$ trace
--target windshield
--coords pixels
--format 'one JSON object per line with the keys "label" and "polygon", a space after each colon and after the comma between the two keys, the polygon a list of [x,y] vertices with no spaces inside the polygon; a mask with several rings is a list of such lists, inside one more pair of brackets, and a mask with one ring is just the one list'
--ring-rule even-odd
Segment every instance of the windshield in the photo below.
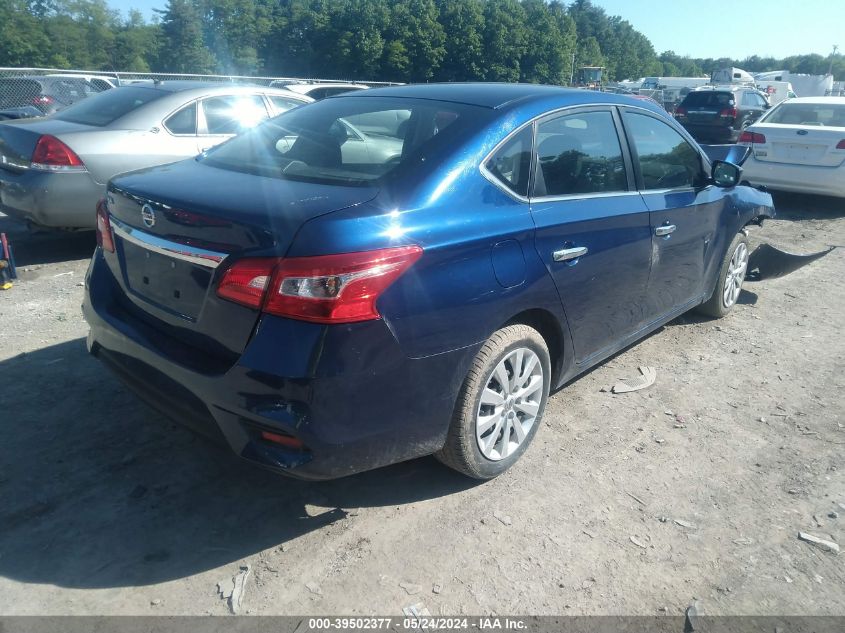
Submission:
{"label": "windshield", "polygon": [[107,125],[138,108],[163,96],[168,93],[154,89],[130,86],[117,88],[91,96],[59,112],[54,118],[65,121],[101,127]]}
{"label": "windshield", "polygon": [[810,125],[834,127],[845,127],[845,104],[833,104],[797,103],[784,102],[772,111],[765,121],[765,123]]}
{"label": "windshield", "polygon": [[435,164],[463,139],[480,129],[493,115],[491,110],[475,106],[429,100],[383,97],[342,97],[322,101],[289,111],[197,158],[210,166],[257,175],[330,184],[365,184],[374,182],[402,168],[424,162]]}

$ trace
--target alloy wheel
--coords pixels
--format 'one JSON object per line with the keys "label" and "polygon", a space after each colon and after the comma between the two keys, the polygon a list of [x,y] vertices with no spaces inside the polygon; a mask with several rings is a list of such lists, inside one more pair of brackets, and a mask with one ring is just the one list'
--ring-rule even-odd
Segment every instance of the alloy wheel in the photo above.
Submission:
{"label": "alloy wheel", "polygon": [[741,291],[742,284],[746,275],[748,260],[748,248],[746,242],[741,242],[735,250],[730,260],[723,291],[723,303],[724,307],[729,308],[735,304]]}
{"label": "alloy wheel", "polygon": [[476,417],[476,437],[479,449],[483,456],[492,461],[499,461],[513,454],[525,440],[534,425],[542,403],[544,379],[542,364],[537,354],[526,346],[511,351],[497,364],[485,383]]}

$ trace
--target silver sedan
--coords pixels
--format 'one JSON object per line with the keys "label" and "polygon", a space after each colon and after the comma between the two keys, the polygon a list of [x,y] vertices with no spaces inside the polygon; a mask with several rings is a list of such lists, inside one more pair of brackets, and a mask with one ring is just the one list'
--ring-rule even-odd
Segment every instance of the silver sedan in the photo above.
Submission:
{"label": "silver sedan", "polygon": [[117,174],[178,161],[196,155],[269,118],[314,99],[285,90],[267,87],[173,81],[116,88],[88,98],[49,117],[0,123],[0,211],[41,227],[95,229],[95,210],[98,199],[104,196],[106,183]]}

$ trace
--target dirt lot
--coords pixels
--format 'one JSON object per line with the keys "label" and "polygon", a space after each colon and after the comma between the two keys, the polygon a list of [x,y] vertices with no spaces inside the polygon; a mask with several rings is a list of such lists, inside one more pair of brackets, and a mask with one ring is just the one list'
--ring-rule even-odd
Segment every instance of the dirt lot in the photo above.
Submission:
{"label": "dirt lot", "polygon": [[[747,285],[737,310],[719,323],[687,314],[554,395],[535,443],[517,467],[495,481],[480,484],[463,479],[428,458],[333,482],[308,485],[256,470],[147,409],[85,351],[86,326],[78,309],[92,236],[31,237],[15,232],[22,279],[0,297],[0,614],[228,614],[215,585],[249,564],[242,614],[396,613],[419,602],[433,614],[680,614],[695,597],[709,614],[845,614],[845,559],[797,540],[799,529],[845,544],[845,414],[845,344],[842,329],[845,294],[845,248],[786,278]],[[775,199],[781,216],[758,233],[795,251],[808,252],[832,244],[845,245],[845,202],[785,196]],[[619,396],[601,390],[645,364],[658,368],[658,382],[648,390]],[[0,217],[1,230],[16,231],[8,219]]]}

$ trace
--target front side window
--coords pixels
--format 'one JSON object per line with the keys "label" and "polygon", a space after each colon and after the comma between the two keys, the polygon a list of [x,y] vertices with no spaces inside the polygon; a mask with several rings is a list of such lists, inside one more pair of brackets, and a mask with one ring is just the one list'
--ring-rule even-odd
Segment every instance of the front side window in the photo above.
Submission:
{"label": "front side window", "polygon": [[528,195],[528,188],[533,136],[532,127],[529,125],[510,139],[495,152],[485,163],[485,168],[494,178],[511,191],[524,197]]}
{"label": "front side window", "polygon": [[540,123],[537,133],[537,151],[539,166],[535,191],[536,196],[553,196],[623,191],[627,189],[627,180],[621,147],[612,115],[609,111],[565,115]]}
{"label": "front side window", "polygon": [[626,112],[625,121],[629,137],[636,151],[644,190],[657,189],[684,188],[697,186],[702,180],[703,173],[701,157],[697,150],[676,131],[666,123],[650,116]]}
{"label": "front side window", "polygon": [[206,125],[206,133],[210,135],[234,135],[253,127],[269,117],[261,95],[226,95],[228,96],[211,97],[202,101],[202,107]]}

